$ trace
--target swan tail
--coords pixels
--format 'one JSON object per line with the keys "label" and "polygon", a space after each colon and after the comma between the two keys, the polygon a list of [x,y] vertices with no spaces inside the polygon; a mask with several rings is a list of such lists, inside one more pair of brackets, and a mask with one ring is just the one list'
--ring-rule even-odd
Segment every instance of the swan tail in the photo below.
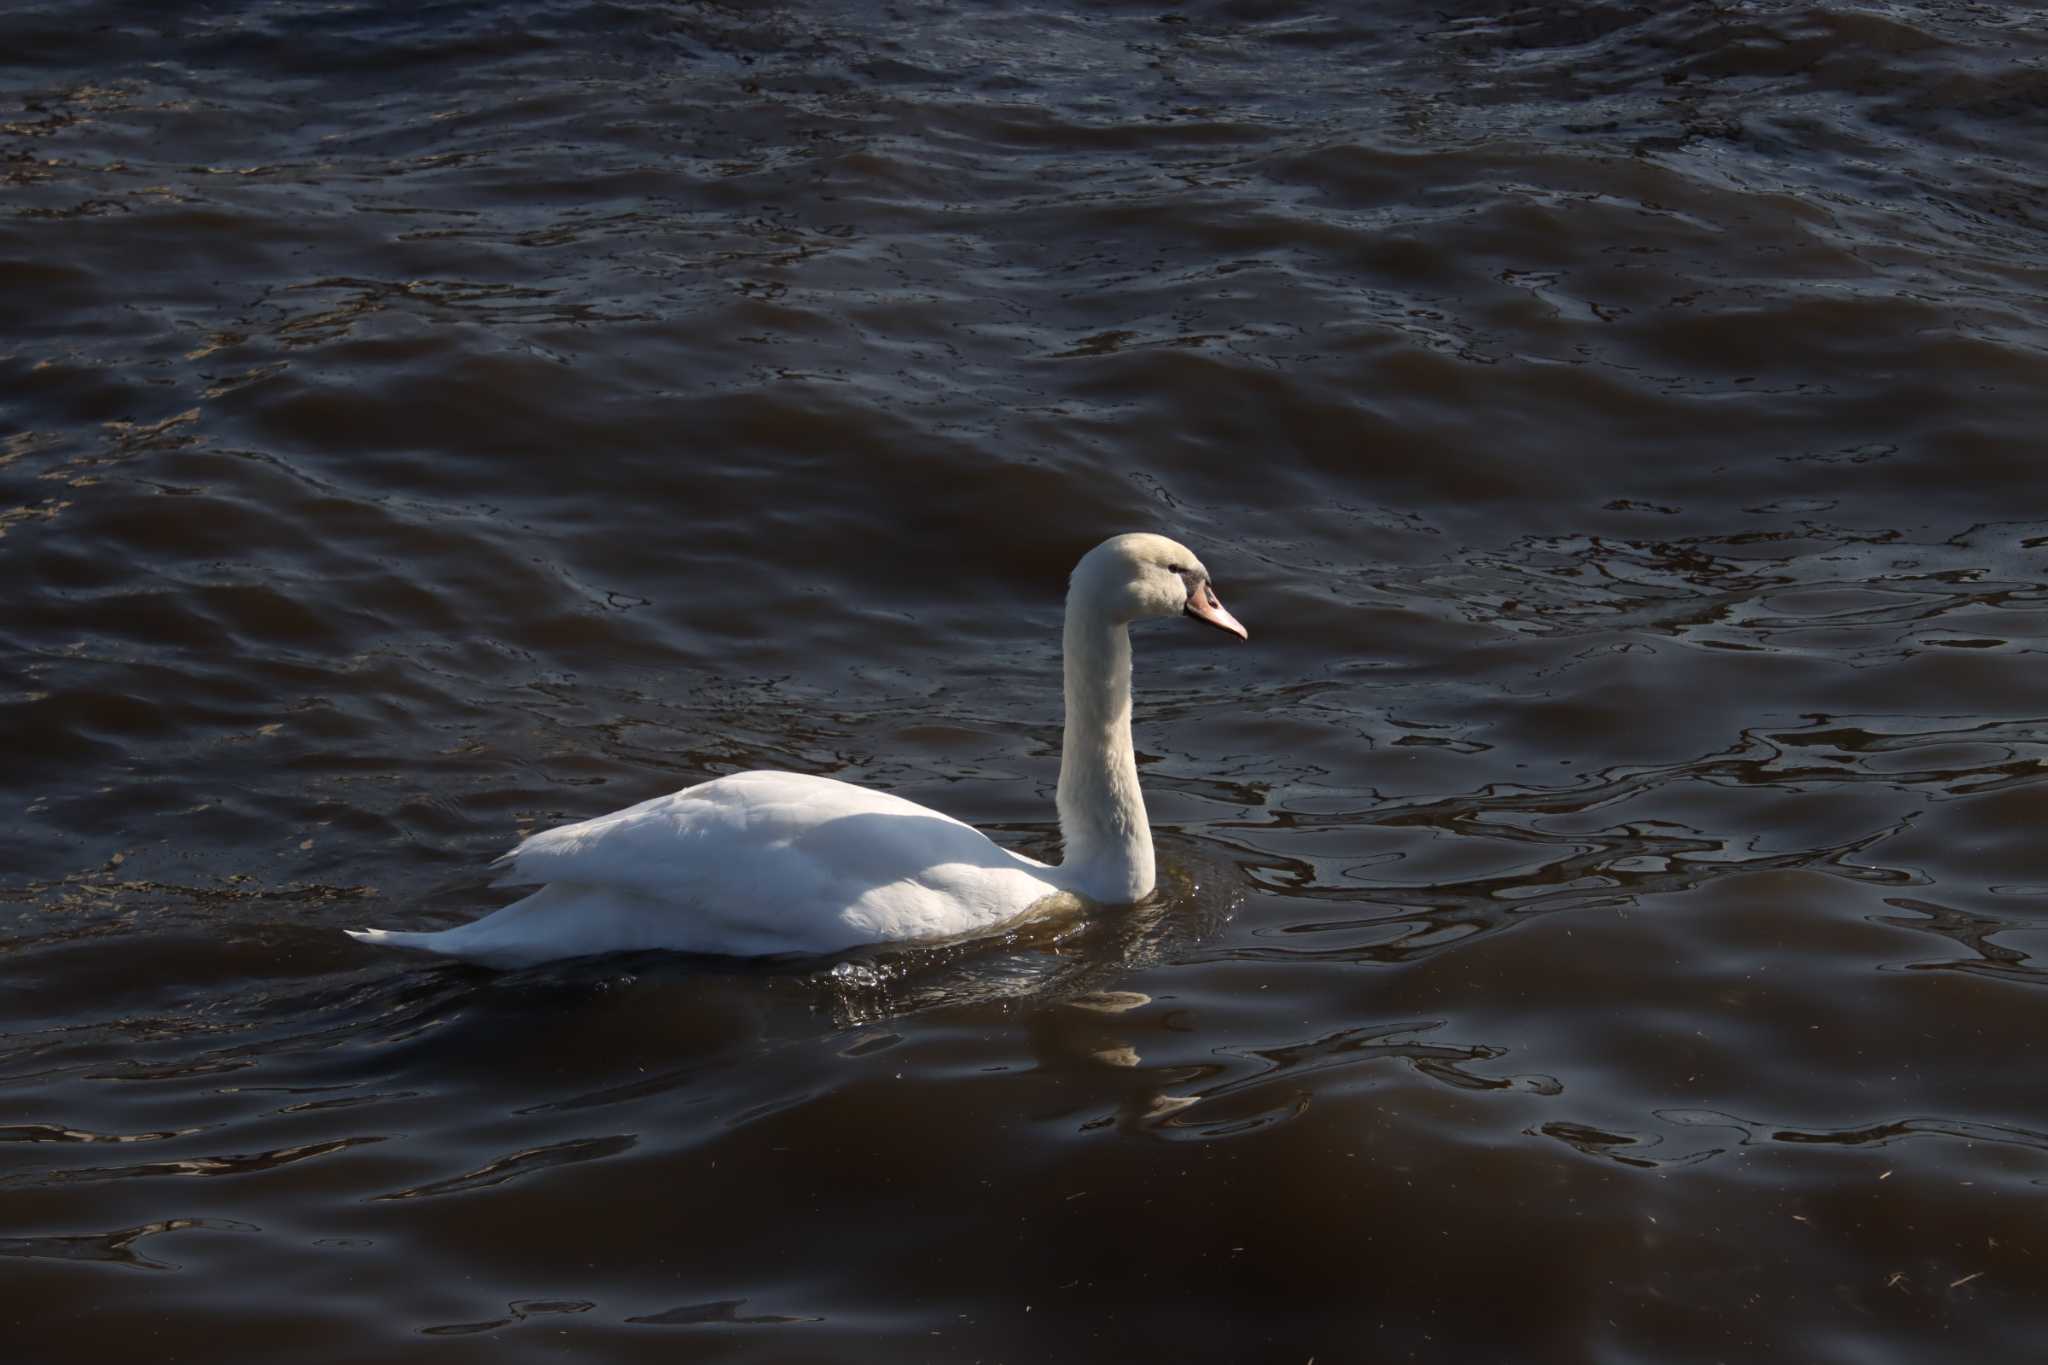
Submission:
{"label": "swan tail", "polygon": [[373,928],[343,930],[353,939],[376,946],[411,949],[445,955],[460,955],[460,949],[448,940],[453,936],[448,931],[411,932],[385,930]]}
{"label": "swan tail", "polygon": [[409,949],[499,968],[524,966],[556,956],[582,955],[605,947],[583,947],[594,908],[586,904],[587,888],[568,885],[548,886],[481,919],[444,930],[409,932],[369,928],[345,930],[353,939],[376,946]]}

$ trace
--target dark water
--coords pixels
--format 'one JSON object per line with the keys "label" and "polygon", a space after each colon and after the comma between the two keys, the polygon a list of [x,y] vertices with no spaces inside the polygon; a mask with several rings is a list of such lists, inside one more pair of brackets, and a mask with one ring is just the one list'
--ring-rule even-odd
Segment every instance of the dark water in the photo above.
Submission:
{"label": "dark water", "polygon": [[[2048,19],[2035,3],[1310,4],[218,4],[12,4],[0,37],[0,1333],[7,1360],[368,1360],[1932,1362],[2037,1360],[2048,1321],[2048,848],[2048,497]],[[1141,527],[1194,544],[1254,638],[1143,630],[1138,739],[1170,887],[1162,905],[1055,940],[772,966],[652,958],[497,975],[360,948],[342,926],[446,926],[500,902],[481,868],[519,834],[743,767],[786,767],[879,785],[1051,853],[1062,575],[1095,539]]]}

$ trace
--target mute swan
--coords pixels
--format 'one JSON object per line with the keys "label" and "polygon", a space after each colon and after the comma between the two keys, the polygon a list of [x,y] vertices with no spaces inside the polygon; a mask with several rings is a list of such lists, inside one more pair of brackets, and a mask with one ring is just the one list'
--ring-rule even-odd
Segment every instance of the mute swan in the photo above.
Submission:
{"label": "mute swan", "polygon": [[1130,621],[1184,614],[1246,639],[1247,631],[1220,603],[1198,558],[1159,534],[1114,536],[1084,555],[1071,576],[1064,623],[1065,731],[1057,801],[1066,859],[1055,868],[1002,848],[965,823],[893,795],[811,775],[759,770],[725,776],[600,817],[535,834],[492,864],[507,869],[499,884],[540,885],[537,891],[474,922],[439,932],[346,931],[364,942],[418,949],[501,968],[616,951],[659,949],[738,955],[830,952],[869,942],[961,936],[984,932],[1049,903],[1125,904],[1145,898],[1155,886],[1154,854],[1131,740]]}

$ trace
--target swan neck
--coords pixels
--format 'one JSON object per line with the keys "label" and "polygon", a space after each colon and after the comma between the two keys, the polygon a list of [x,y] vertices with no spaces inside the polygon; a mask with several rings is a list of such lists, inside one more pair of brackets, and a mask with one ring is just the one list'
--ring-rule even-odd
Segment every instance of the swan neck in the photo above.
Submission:
{"label": "swan neck", "polygon": [[1066,856],[1061,868],[1075,892],[1110,905],[1140,900],[1154,889],[1154,856],[1131,737],[1131,654],[1127,624],[1094,610],[1076,595],[1070,596],[1064,634],[1065,731],[1057,801]]}

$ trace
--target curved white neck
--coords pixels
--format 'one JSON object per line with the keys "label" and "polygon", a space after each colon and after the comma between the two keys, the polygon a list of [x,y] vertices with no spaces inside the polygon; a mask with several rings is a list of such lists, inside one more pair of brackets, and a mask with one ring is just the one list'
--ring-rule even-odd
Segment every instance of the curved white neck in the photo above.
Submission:
{"label": "curved white neck", "polygon": [[1063,645],[1066,718],[1057,800],[1064,845],[1063,878],[1074,891],[1106,905],[1138,901],[1152,892],[1155,877],[1154,856],[1131,737],[1131,658],[1128,628],[1073,592],[1067,605]]}

